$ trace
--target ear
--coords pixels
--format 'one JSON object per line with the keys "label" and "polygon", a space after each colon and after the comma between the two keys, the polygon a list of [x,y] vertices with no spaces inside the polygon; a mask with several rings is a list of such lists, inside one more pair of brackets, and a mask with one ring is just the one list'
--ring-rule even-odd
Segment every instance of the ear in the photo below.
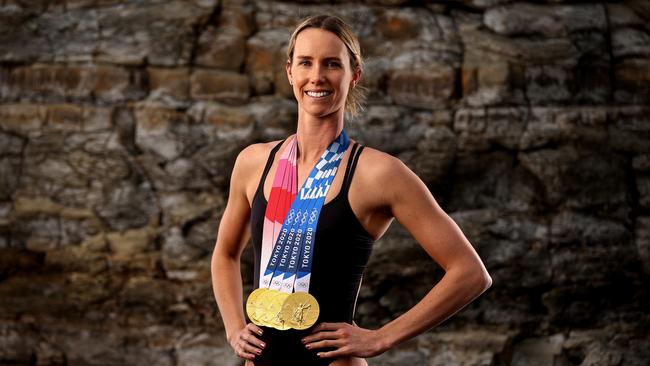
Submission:
{"label": "ear", "polygon": [[362,72],[360,67],[356,67],[353,73],[352,80],[352,85],[353,87],[356,86],[361,79]]}
{"label": "ear", "polygon": [[289,60],[286,61],[285,67],[287,75],[288,80],[290,85],[292,85],[292,80],[291,65],[291,61]]}

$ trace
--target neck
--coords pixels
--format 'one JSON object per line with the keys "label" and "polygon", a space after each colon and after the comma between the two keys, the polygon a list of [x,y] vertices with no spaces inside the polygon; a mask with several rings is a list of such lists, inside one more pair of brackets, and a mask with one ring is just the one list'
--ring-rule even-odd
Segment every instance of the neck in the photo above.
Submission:
{"label": "neck", "polygon": [[316,118],[312,116],[299,116],[297,130],[296,134],[298,146],[298,154],[297,159],[299,164],[313,165],[320,157],[324,151],[330,144],[341,132],[344,126],[342,113],[336,113],[322,118]]}

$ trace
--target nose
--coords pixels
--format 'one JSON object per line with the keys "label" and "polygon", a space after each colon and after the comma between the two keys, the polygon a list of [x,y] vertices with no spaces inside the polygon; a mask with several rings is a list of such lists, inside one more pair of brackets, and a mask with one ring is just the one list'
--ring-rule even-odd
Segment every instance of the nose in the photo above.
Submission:
{"label": "nose", "polygon": [[323,70],[322,69],[320,65],[316,64],[311,69],[310,78],[310,82],[317,85],[323,82],[324,78]]}

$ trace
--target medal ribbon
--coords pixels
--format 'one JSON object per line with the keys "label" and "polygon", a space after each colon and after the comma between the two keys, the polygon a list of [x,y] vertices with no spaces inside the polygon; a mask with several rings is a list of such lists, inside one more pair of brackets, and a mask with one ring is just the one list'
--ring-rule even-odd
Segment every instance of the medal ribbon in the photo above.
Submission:
{"label": "medal ribbon", "polygon": [[[291,205],[297,194],[297,145],[295,135],[288,138],[288,145],[280,157],[274,178],[270,195],[265,212],[263,227],[261,257],[261,263],[268,263],[271,258],[271,253],[277,240],[283,224]],[[272,267],[268,264],[266,269],[261,270],[259,274],[259,288],[269,287],[270,282],[276,263]]]}
{"label": "medal ribbon", "polygon": [[[349,145],[349,138],[343,130],[321,156],[296,196],[295,192],[297,177],[297,141],[293,135],[281,157],[274,179],[274,183],[265,214],[262,248],[262,263],[269,263],[260,272],[260,288],[267,287],[289,293],[293,291],[308,292],[310,280],[316,229],[321,210],[343,155]],[[285,184],[288,180],[292,184]],[[270,245],[274,243],[272,251]]]}

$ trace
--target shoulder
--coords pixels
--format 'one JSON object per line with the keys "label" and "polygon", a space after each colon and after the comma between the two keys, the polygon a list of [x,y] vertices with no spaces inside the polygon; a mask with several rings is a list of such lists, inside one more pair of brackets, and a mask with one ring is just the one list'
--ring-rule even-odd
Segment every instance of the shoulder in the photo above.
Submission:
{"label": "shoulder", "polygon": [[357,168],[358,173],[367,178],[379,181],[384,181],[389,178],[404,174],[412,173],[408,167],[397,157],[373,148],[365,146],[363,150],[359,156],[359,160]]}
{"label": "shoulder", "polygon": [[376,149],[365,147],[360,156],[359,155],[358,172],[361,178],[360,181],[368,193],[376,197],[380,205],[393,208],[397,204],[407,201],[428,200],[432,198],[431,194],[426,185],[417,174],[410,169],[405,163],[398,158],[394,156]]}
{"label": "shoulder", "polygon": [[236,160],[236,164],[240,165],[253,163],[258,160],[263,160],[265,153],[268,153],[272,149],[276,142],[260,143],[255,143],[247,146],[241,150],[237,156]]}
{"label": "shoulder", "polygon": [[257,184],[257,180],[261,175],[267,160],[272,149],[282,141],[278,140],[273,142],[257,143],[249,145],[240,151],[236,158],[231,177],[231,188],[234,186],[245,191],[249,196],[253,183]]}
{"label": "shoulder", "polygon": [[235,169],[250,171],[260,165],[264,165],[271,151],[277,144],[281,142],[279,139],[275,141],[262,143],[256,143],[249,145],[240,151],[235,162]]}
{"label": "shoulder", "polygon": [[381,211],[390,212],[392,207],[399,196],[404,194],[404,190],[420,179],[398,158],[389,154],[373,148],[365,147],[359,156],[359,160],[355,172],[354,178],[361,189],[356,191],[369,206]]}

